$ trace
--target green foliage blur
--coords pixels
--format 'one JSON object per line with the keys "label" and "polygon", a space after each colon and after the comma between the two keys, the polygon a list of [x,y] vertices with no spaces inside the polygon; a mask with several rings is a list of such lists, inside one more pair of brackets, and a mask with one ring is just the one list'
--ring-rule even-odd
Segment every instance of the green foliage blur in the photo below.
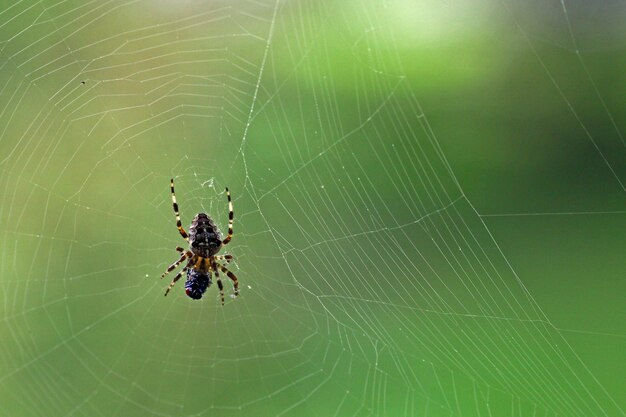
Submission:
{"label": "green foliage blur", "polygon": [[[15,416],[333,416],[447,416],[624,415],[626,328],[624,323],[626,132],[624,4],[567,2],[303,1],[172,2],[160,1],[63,2],[29,1],[0,6],[0,166],[3,176],[0,210],[0,273],[1,297],[0,415]],[[235,202],[235,236],[229,247],[243,295],[219,306],[215,284],[200,303],[184,297],[184,276],[166,298],[162,294],[169,281],[158,277],[178,257],[174,247],[184,244],[175,227],[168,187],[173,176],[185,228],[195,212],[208,212],[225,231],[227,222],[226,185]]]}

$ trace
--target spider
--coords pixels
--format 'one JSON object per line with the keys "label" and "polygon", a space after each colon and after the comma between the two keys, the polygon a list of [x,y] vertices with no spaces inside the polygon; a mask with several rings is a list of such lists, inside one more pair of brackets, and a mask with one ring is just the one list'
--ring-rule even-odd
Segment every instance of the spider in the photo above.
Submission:
{"label": "spider", "polygon": [[165,297],[184,273],[187,272],[187,277],[185,285],[186,293],[191,299],[200,299],[206,290],[211,284],[211,272],[215,275],[221,298],[221,304],[224,305],[224,298],[223,285],[219,275],[219,269],[233,281],[235,297],[239,294],[238,289],[238,281],[235,275],[217,261],[229,262],[233,259],[232,255],[217,255],[221,248],[232,240],[233,232],[233,206],[228,187],[226,191],[229,208],[229,217],[228,234],[225,239],[221,241],[221,234],[211,218],[206,213],[199,213],[193,218],[188,235],[182,226],[174,189],[174,180],[171,178],[171,196],[178,230],[180,234],[190,245],[189,251],[181,247],[176,247],[177,251],[181,253],[181,257],[167,268],[160,278],[163,278],[187,259],[187,263],[181,271],[175,276],[165,292]]}

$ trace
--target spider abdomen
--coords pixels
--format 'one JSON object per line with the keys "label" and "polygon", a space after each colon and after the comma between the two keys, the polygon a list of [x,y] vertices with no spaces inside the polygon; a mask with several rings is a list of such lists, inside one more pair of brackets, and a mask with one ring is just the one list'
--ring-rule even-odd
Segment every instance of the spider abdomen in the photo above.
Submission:
{"label": "spider abdomen", "polygon": [[199,213],[193,218],[189,231],[189,240],[192,252],[196,255],[206,258],[213,256],[218,253],[222,246],[221,235],[217,227],[209,216],[204,213]]}

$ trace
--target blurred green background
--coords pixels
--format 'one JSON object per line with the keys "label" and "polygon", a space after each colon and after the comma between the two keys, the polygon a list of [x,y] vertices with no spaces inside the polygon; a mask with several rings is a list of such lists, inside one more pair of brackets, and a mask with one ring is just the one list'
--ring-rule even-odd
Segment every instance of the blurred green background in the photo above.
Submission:
{"label": "blurred green background", "polygon": [[[0,8],[0,169],[3,175],[0,209],[0,319],[0,416],[620,416],[626,406],[625,237],[625,4],[617,2],[359,1],[109,1],[102,2],[52,1],[5,3]],[[167,298],[162,295],[168,282],[158,277],[178,256],[173,248],[184,243],[176,230],[169,193],[169,179],[174,176],[184,227],[198,211],[208,212],[224,230],[227,223],[226,185],[234,197],[235,235],[228,249],[243,291],[221,307],[213,286],[200,302],[186,298],[182,279]]]}

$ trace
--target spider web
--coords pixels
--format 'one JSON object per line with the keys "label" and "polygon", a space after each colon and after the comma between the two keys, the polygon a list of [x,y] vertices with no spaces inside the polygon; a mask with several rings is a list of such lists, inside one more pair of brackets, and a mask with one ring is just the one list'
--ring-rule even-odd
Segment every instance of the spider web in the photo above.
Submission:
{"label": "spider web", "polygon": [[[572,1],[475,3],[281,0],[222,2],[112,0],[100,2],[19,1],[0,9],[1,261],[2,310],[0,370],[0,414],[10,416],[291,416],[624,416],[623,380],[623,312],[623,253],[624,187],[623,88],[610,86],[623,64],[623,4],[588,5]],[[169,179],[174,176],[184,227],[198,211],[208,212],[225,231],[228,213],[224,188],[228,185],[234,198],[235,235],[227,251],[236,257],[229,267],[239,277],[241,296],[220,307],[215,286],[197,303],[184,296],[182,280],[166,299],[160,274],[178,257],[173,248],[183,243],[176,230],[169,194]],[[591,291],[599,308],[580,302]]]}

